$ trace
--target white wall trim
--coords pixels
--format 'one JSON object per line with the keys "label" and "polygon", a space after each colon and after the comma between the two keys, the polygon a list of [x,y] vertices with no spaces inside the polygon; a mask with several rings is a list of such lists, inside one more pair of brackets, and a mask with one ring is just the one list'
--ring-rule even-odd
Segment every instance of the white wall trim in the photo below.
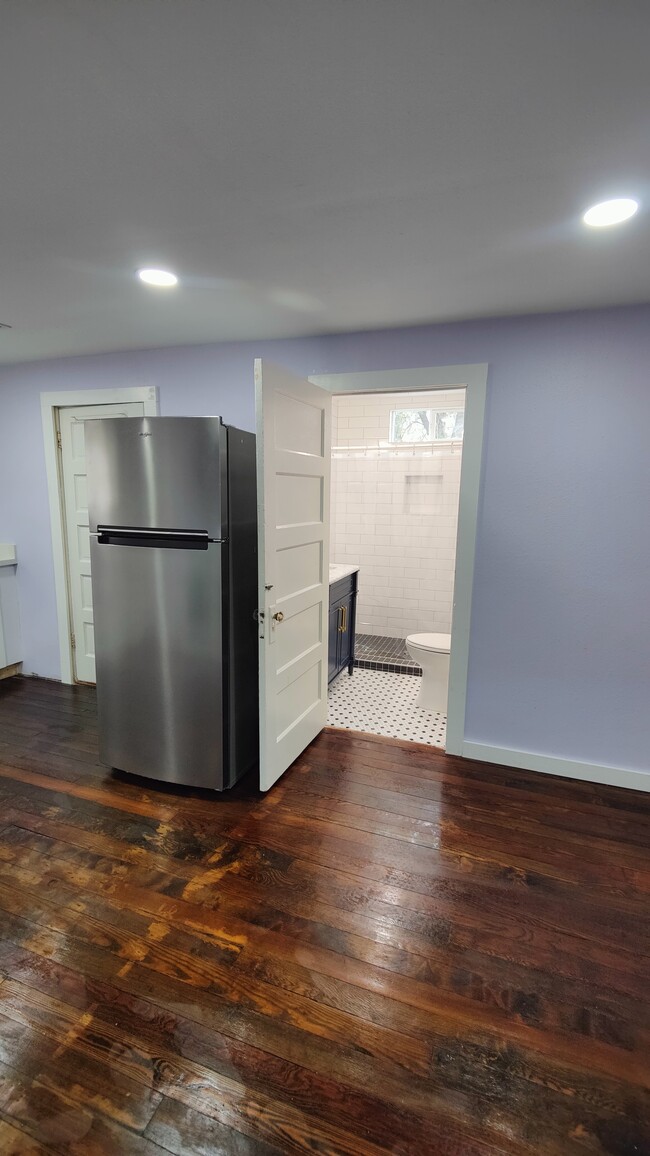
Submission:
{"label": "white wall trim", "polygon": [[41,409],[53,555],[61,676],[62,682],[70,684],[74,682],[73,660],[70,643],[71,623],[65,560],[64,527],[60,480],[59,457],[57,447],[57,416],[59,408],[89,405],[116,404],[127,402],[143,402],[145,416],[155,416],[159,413],[158,392],[155,387],[127,387],[122,388],[63,391],[41,393]]}
{"label": "white wall trim", "polygon": [[465,424],[460,489],[450,663],[446,751],[451,754],[463,754],[473,582],[483,444],[488,365],[482,363],[473,365],[440,366],[410,369],[310,376],[310,380],[335,394],[345,394],[369,392],[409,392],[415,390],[441,390],[465,386]]}
{"label": "white wall trim", "polygon": [[464,741],[461,753],[464,757],[508,766],[519,769],[528,770],[575,779],[584,780],[610,786],[618,786],[650,793],[650,772],[632,770],[596,764],[592,764],[506,748],[495,747],[470,741]]}

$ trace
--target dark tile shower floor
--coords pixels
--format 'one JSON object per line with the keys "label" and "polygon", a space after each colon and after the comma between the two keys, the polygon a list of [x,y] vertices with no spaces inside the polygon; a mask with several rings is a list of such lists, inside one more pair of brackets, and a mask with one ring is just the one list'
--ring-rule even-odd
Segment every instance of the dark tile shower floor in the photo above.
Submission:
{"label": "dark tile shower floor", "polygon": [[420,666],[415,663],[407,651],[404,639],[399,638],[357,633],[355,641],[355,666],[360,668],[416,675],[421,675],[422,671]]}

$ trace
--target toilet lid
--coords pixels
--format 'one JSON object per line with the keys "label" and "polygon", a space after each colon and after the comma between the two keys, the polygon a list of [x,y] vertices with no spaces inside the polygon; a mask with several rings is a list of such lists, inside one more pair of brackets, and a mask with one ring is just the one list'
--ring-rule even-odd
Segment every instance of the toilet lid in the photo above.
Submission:
{"label": "toilet lid", "polygon": [[449,653],[450,649],[451,638],[450,634],[442,633],[417,633],[407,637],[407,643],[411,643],[414,647],[425,650]]}

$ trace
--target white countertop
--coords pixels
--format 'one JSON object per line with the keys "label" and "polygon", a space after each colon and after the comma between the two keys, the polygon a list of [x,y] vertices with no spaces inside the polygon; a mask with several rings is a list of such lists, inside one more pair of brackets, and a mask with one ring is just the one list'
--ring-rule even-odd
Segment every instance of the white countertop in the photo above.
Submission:
{"label": "white countertop", "polygon": [[16,565],[16,550],[14,544],[0,543],[0,566],[11,565]]}
{"label": "white countertop", "polygon": [[331,584],[352,574],[359,571],[360,567],[358,565],[330,563],[329,568],[329,583]]}

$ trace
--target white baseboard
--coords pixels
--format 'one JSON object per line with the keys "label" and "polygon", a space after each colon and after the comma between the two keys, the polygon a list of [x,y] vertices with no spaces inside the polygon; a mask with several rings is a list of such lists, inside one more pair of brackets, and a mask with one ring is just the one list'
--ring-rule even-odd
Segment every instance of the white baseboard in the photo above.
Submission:
{"label": "white baseboard", "polygon": [[636,771],[595,764],[591,764],[505,748],[495,747],[469,741],[462,741],[462,756],[480,761],[491,762],[517,768],[609,785],[650,792],[650,772]]}

